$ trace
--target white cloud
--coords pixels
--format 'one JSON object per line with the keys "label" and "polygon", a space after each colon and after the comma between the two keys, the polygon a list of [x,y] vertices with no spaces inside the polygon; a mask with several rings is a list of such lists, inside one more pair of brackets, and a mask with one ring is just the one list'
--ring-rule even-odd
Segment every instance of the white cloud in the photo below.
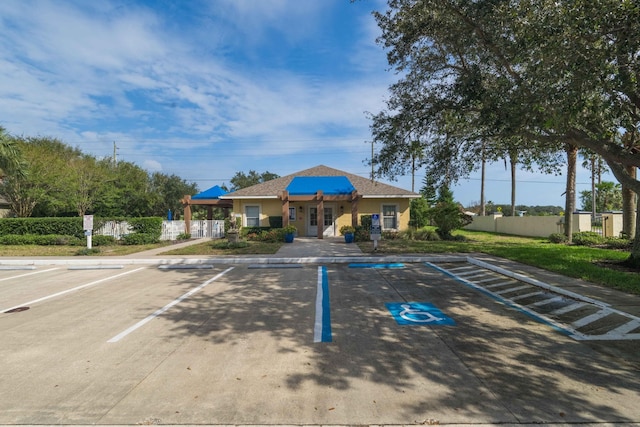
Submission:
{"label": "white cloud", "polygon": [[[315,43],[314,51],[301,50],[293,56],[295,63],[273,61],[261,66],[261,47],[286,50],[289,45],[304,46],[320,39],[333,10],[344,0],[319,1],[277,0],[267,2],[229,0],[199,3],[213,8],[210,12],[181,21],[181,17],[129,3],[114,9],[114,3],[55,3],[5,0],[0,3],[0,98],[0,121],[12,133],[51,135],[100,156],[111,156],[115,140],[120,160],[134,161],[151,170],[162,170],[189,178],[211,175],[229,179],[238,170],[285,168],[288,172],[317,164],[323,153],[335,154],[336,161],[355,162],[342,157],[358,152],[355,163],[360,168],[364,140],[368,138],[368,123],[363,111],[379,111],[390,77],[374,64],[384,62],[384,55],[368,37],[373,30],[368,12],[357,40],[344,40],[349,60],[340,65],[349,73],[341,74],[330,67],[325,71],[300,67],[320,55],[331,59],[333,46]],[[226,160],[213,171],[210,158],[219,160],[222,152]],[[296,162],[278,159],[293,154]],[[281,44],[269,45],[270,38]],[[267,167],[259,166],[267,158]]]}
{"label": "white cloud", "polygon": [[158,172],[162,171],[162,167],[161,163],[155,160],[146,160],[142,163],[142,167],[147,170],[153,172]]}

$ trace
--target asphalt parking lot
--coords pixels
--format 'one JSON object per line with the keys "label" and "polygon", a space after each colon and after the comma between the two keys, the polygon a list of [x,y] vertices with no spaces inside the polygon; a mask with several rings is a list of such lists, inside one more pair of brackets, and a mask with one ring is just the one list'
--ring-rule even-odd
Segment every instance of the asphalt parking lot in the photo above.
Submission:
{"label": "asphalt parking lot", "polygon": [[[361,265],[342,263],[286,265],[221,264],[196,268],[161,268],[157,266],[127,264],[120,268],[70,269],[66,266],[41,266],[25,271],[0,271],[0,424],[184,424],[211,424],[328,425],[640,423],[640,364],[637,341],[596,343],[579,342],[509,306],[484,295],[421,263]],[[401,325],[402,318],[390,308],[395,303],[410,323]],[[424,306],[435,308],[431,314],[420,313]]]}

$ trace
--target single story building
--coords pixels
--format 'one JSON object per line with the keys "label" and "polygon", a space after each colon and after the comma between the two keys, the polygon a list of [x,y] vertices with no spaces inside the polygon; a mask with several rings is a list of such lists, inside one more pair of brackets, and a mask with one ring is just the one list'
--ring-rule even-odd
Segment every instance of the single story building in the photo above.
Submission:
{"label": "single story building", "polygon": [[320,238],[340,235],[339,230],[343,225],[360,225],[360,216],[379,213],[382,230],[400,231],[408,228],[411,199],[422,197],[419,194],[321,165],[219,196],[219,200],[233,201],[233,215],[239,226],[270,226],[269,217],[282,217],[282,226],[295,225],[300,236],[316,236]]}

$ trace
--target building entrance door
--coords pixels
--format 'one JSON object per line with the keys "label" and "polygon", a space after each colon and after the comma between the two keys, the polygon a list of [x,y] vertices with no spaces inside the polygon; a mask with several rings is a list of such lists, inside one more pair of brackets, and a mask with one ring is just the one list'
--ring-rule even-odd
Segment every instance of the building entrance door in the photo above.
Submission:
{"label": "building entrance door", "polygon": [[[323,236],[328,237],[335,236],[335,208],[332,206],[324,206],[324,217],[322,227]],[[318,237],[318,214],[317,207],[311,205],[308,209],[308,214],[307,235]]]}

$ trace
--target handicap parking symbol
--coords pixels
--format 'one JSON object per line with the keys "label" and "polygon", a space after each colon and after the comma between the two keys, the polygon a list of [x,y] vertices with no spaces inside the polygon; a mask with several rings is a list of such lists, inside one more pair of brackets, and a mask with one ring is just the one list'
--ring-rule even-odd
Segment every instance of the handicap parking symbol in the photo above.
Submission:
{"label": "handicap parking symbol", "polygon": [[405,302],[403,303],[385,303],[386,306],[396,321],[400,325],[455,325],[455,321],[451,318],[447,316],[431,303],[423,302]]}

